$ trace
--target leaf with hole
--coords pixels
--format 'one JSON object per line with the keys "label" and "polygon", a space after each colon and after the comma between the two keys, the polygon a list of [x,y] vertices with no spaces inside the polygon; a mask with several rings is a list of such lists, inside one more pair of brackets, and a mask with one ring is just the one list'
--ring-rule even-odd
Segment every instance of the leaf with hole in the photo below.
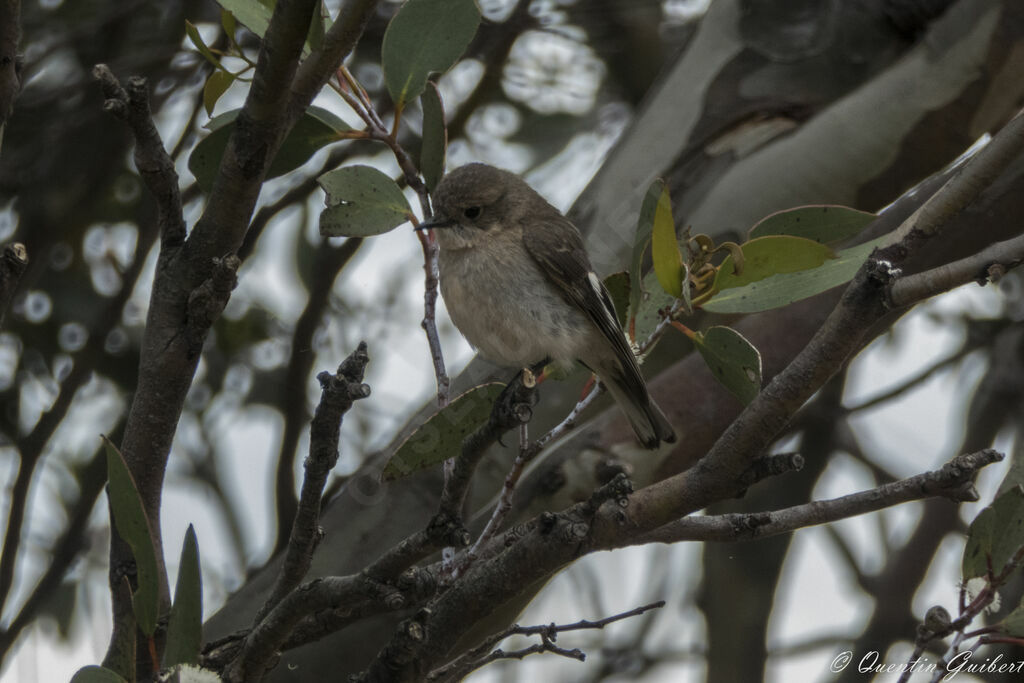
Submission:
{"label": "leaf with hole", "polygon": [[500,383],[491,383],[476,387],[459,396],[443,409],[429,418],[398,447],[383,469],[381,479],[385,481],[401,478],[419,470],[435,465],[460,454],[463,439],[488,421],[495,400],[506,386]]}
{"label": "leaf with hole", "polygon": [[820,293],[850,281],[874,249],[886,237],[881,237],[876,240],[840,251],[834,259],[830,259],[820,266],[794,272],[777,274],[740,287],[735,287],[721,291],[701,306],[706,310],[717,313],[750,313],[773,309]]}
{"label": "leaf with hole", "polygon": [[761,355],[753,345],[734,329],[723,326],[714,326],[702,333],[697,332],[692,339],[698,351],[717,380],[745,404],[749,404],[757,395],[761,388],[762,374],[762,366]]}
{"label": "leaf with hole", "polygon": [[421,94],[431,73],[448,71],[463,53],[476,33],[480,20],[480,13],[474,0],[408,0],[399,9],[388,25],[384,35],[381,50],[381,60],[386,86],[398,110]]}
{"label": "leaf with hole", "polygon": [[202,641],[202,586],[198,543],[191,523],[187,528],[181,552],[173,604],[168,624],[166,645],[164,655],[164,666],[169,667],[178,664],[198,664]]}
{"label": "leaf with hole", "polygon": [[444,174],[447,140],[447,133],[443,105],[437,87],[432,83],[428,83],[421,99],[423,114],[423,128],[422,132],[419,168],[429,191],[434,191]]}
{"label": "leaf with hole", "polygon": [[352,165],[333,170],[321,176],[318,181],[326,194],[326,207],[320,215],[320,233],[326,236],[366,237],[385,233],[409,220],[411,210],[403,193],[393,179],[375,168],[361,165]]}
{"label": "leaf with hole", "polygon": [[153,533],[135,482],[120,452],[112,442],[103,437],[107,455],[108,481],[107,493],[118,533],[130,547],[136,564],[136,576],[137,586],[132,597],[134,612],[140,630],[151,637],[156,629],[159,605],[159,584],[157,556]]}
{"label": "leaf with hole", "polygon": [[651,250],[654,271],[663,290],[675,298],[680,298],[682,293],[683,261],[676,235],[671,203],[667,187],[663,187],[658,199],[653,221]]}
{"label": "leaf with hole", "polygon": [[874,214],[838,205],[811,205],[789,209],[771,214],[763,219],[751,229],[748,236],[749,240],[770,235],[787,235],[806,238],[828,245],[834,245],[858,234],[878,217]]}
{"label": "leaf with hole", "polygon": [[[332,112],[312,105],[302,116],[289,133],[267,171],[266,179],[283,175],[301,166],[320,149],[340,139],[340,134],[351,129],[348,125]],[[188,166],[202,189],[207,192],[211,189],[229,140],[235,128],[236,120],[241,110],[236,109],[214,117],[204,126],[212,132],[197,144],[189,158]]]}

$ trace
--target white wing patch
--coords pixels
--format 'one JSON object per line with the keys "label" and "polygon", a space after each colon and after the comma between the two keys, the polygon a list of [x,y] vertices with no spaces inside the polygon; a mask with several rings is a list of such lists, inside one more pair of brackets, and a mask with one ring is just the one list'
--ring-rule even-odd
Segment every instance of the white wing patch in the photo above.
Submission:
{"label": "white wing patch", "polygon": [[588,280],[595,294],[602,305],[601,307],[610,329],[615,330],[619,329],[619,324],[615,315],[615,311],[609,307],[609,299],[603,284],[594,271],[588,272]]}

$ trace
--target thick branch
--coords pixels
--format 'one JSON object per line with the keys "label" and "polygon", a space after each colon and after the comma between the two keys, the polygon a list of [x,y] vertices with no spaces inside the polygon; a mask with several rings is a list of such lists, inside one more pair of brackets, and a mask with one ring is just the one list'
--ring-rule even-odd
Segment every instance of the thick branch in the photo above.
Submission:
{"label": "thick branch", "polygon": [[651,542],[672,543],[684,541],[706,541],[729,542],[768,537],[876,511],[905,502],[933,497],[945,497],[957,502],[977,500],[977,493],[973,485],[974,477],[981,468],[1003,459],[1003,455],[993,450],[983,450],[972,454],[958,456],[941,468],[864,491],[825,501],[817,501],[771,512],[709,516],[689,516],[670,523],[635,539],[637,545]]}
{"label": "thick branch", "polygon": [[18,47],[21,39],[20,0],[0,0],[0,141],[2,141],[2,133],[3,127],[11,113],[21,87],[21,61],[18,55]]}
{"label": "thick branch", "polygon": [[356,350],[343,361],[334,376],[324,371],[317,376],[323,392],[311,424],[309,455],[304,464],[305,477],[282,568],[270,596],[256,617],[257,624],[286,595],[298,585],[308,572],[316,546],[323,532],[319,527],[319,515],[323,490],[328,476],[338,459],[339,431],[343,417],[355,401],[370,396],[370,387],[362,382],[368,358],[366,342],[360,342]]}

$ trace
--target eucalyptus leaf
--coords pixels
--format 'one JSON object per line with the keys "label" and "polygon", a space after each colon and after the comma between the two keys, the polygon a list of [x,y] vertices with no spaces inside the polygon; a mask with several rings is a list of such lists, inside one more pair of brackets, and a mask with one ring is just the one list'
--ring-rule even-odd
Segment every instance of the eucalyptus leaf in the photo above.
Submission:
{"label": "eucalyptus leaf", "polygon": [[398,447],[383,469],[381,479],[386,481],[401,478],[414,472],[440,463],[459,454],[465,437],[487,422],[495,400],[506,386],[500,383],[490,383],[473,388],[456,398],[443,409],[429,418]]}
{"label": "eucalyptus leaf", "polygon": [[127,683],[125,679],[115,672],[109,669],[100,666],[90,665],[78,670],[71,679],[70,683]]}
{"label": "eucalyptus leaf", "polygon": [[682,294],[683,261],[676,235],[670,199],[667,187],[663,187],[658,199],[653,221],[651,246],[653,267],[659,283],[664,291],[676,298],[680,298]]}
{"label": "eucalyptus leaf", "polygon": [[476,33],[480,20],[480,12],[474,0],[408,0],[400,8],[387,27],[382,41],[381,56],[385,83],[398,110],[421,94],[431,73],[448,71],[463,53]]}
{"label": "eucalyptus leaf", "polygon": [[718,313],[750,313],[773,309],[820,293],[849,281],[884,237],[867,243],[840,251],[834,259],[829,259],[820,266],[795,272],[777,274],[743,286],[730,288],[720,292],[702,305],[703,310]]}
{"label": "eucalyptus leaf", "polygon": [[135,617],[142,632],[151,636],[155,632],[159,606],[159,590],[158,567],[154,536],[135,482],[120,452],[112,442],[103,437],[107,455],[108,481],[107,492],[118,533],[131,548],[136,565],[136,576],[137,586],[132,596]]}
{"label": "eucalyptus leaf", "polygon": [[402,191],[390,177],[375,168],[361,165],[352,165],[333,170],[321,176],[318,181],[325,192],[327,206],[320,215],[320,233],[326,236],[370,236],[384,233],[409,220],[411,210]]}
{"label": "eucalyptus leaf", "polygon": [[782,235],[774,235],[757,238],[741,245],[743,257],[743,264],[740,272],[736,272],[731,254],[723,261],[716,274],[713,287],[717,291],[743,286],[777,274],[796,272],[815,268],[836,255],[829,247],[805,238]]}
{"label": "eucalyptus leaf", "polygon": [[[282,144],[275,158],[269,166],[266,177],[268,179],[280,176],[301,166],[321,148],[339,140],[339,134],[351,128],[331,111],[312,105],[296,123]],[[207,192],[211,189],[236,121],[241,109],[235,109],[214,117],[205,125],[211,132],[197,144],[189,158],[188,166],[200,187]]]}
{"label": "eucalyptus leaf", "polygon": [[625,327],[628,312],[630,293],[630,284],[629,273],[622,271],[610,275],[604,279],[604,285],[608,291],[616,312],[616,316],[621,326]]}
{"label": "eucalyptus leaf", "polygon": [[447,140],[447,133],[443,105],[437,87],[432,83],[428,83],[421,99],[423,114],[423,125],[419,167],[422,174],[428,190],[432,192],[437,186],[444,174]]}
{"label": "eucalyptus leaf", "polygon": [[655,217],[660,198],[667,187],[661,178],[654,180],[648,189],[641,206],[633,246],[629,272],[630,276],[630,300],[631,318],[639,310],[642,296],[646,291],[646,282],[643,271],[643,259],[648,246],[651,242]]}
{"label": "eucalyptus leaf", "polygon": [[1007,565],[1024,545],[1024,487],[1018,485],[1001,494],[991,505],[982,510],[971,524],[963,555],[962,570],[964,579],[987,576],[990,566],[993,573],[998,575],[1004,571]]}
{"label": "eucalyptus leaf", "polygon": [[178,664],[198,664],[202,641],[202,586],[198,543],[191,523],[187,528],[181,552],[173,604],[168,624],[166,648],[164,654],[164,666],[168,667]]}
{"label": "eucalyptus leaf", "polygon": [[213,111],[218,100],[231,85],[237,77],[233,74],[219,69],[211,73],[206,82],[203,92],[203,103],[208,116],[212,116]]}
{"label": "eucalyptus leaf", "polygon": [[218,4],[233,15],[237,20],[256,35],[262,38],[265,34],[270,22],[273,10],[273,5],[268,5],[257,0],[218,0]]}
{"label": "eucalyptus leaf", "polygon": [[671,309],[676,300],[673,296],[665,292],[658,284],[655,272],[650,272],[643,280],[643,292],[640,296],[640,300],[636,309],[630,308],[630,322],[635,334],[634,338],[639,344],[647,340],[664,318],[662,312]]}
{"label": "eucalyptus leaf", "polygon": [[798,207],[770,214],[754,226],[749,233],[749,239],[772,235],[787,235],[807,238],[823,244],[833,245],[858,234],[878,217],[874,214],[839,205],[812,205]]}
{"label": "eucalyptus leaf", "polygon": [[703,333],[697,333],[693,339],[698,351],[717,380],[745,404],[749,404],[757,395],[761,388],[762,376],[762,365],[761,356],[757,349],[737,331],[731,328],[722,326],[713,326]]}
{"label": "eucalyptus leaf", "polygon": [[190,41],[196,48],[198,52],[219,70],[222,68],[219,57],[213,53],[205,43],[197,27],[186,19],[186,34]]}
{"label": "eucalyptus leaf", "polygon": [[1017,638],[1024,638],[1024,603],[1016,608],[995,626],[1002,632]]}

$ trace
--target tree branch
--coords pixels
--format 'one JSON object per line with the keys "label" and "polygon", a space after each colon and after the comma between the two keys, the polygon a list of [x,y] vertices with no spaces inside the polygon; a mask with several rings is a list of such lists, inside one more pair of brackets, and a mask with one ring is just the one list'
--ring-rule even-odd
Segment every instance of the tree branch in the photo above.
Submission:
{"label": "tree branch", "polygon": [[163,246],[177,246],[183,243],[186,237],[186,230],[182,213],[182,205],[174,163],[165,149],[150,112],[146,79],[139,77],[129,78],[127,89],[123,88],[110,69],[104,64],[98,64],[93,69],[93,77],[99,82],[106,100],[103,106],[104,110],[127,124],[135,138],[134,160],[137,170],[157,203],[159,232]]}
{"label": "tree branch", "polygon": [[13,299],[19,283],[28,265],[28,254],[24,245],[16,242],[4,246],[0,258],[0,325]]}
{"label": "tree branch", "polygon": [[370,396],[370,387],[362,382],[368,359],[366,342],[360,342],[356,350],[343,361],[334,376],[324,371],[317,376],[323,392],[311,424],[309,455],[304,464],[305,476],[298,505],[282,567],[269,598],[257,614],[255,622],[259,623],[280,600],[297,586],[308,572],[316,546],[323,533],[319,526],[319,515],[322,502],[322,493],[328,476],[338,459],[339,431],[343,417],[355,401]]}
{"label": "tree branch", "polygon": [[993,244],[974,255],[919,273],[899,278],[891,285],[888,295],[890,305],[896,308],[900,308],[955,288],[973,281],[983,285],[990,281],[995,282],[1009,270],[1021,264],[1024,259],[1024,234],[1014,238]]}
{"label": "tree branch", "polygon": [[902,503],[932,497],[944,497],[957,502],[978,500],[973,484],[974,477],[981,468],[1004,459],[1002,454],[990,449],[958,456],[938,470],[924,473],[864,491],[825,501],[816,501],[776,511],[758,513],[709,516],[690,516],[674,521],[635,539],[634,544],[638,545],[651,542],[670,543],[685,541],[703,541],[730,542],[768,537],[876,511]]}

